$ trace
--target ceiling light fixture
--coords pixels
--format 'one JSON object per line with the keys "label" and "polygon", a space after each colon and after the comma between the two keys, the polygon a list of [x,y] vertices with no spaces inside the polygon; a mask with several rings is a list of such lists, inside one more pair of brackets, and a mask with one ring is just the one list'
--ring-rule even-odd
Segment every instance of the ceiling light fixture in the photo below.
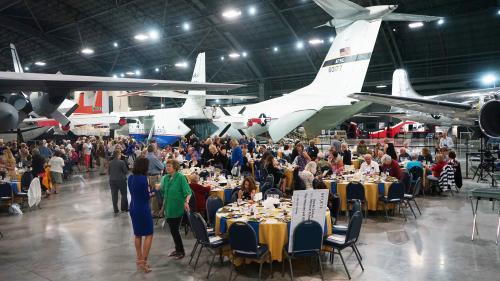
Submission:
{"label": "ceiling light fixture", "polygon": [[242,54],[240,54],[244,57],[247,57],[247,52],[242,52]]}
{"label": "ceiling light fixture", "polygon": [[155,72],[159,72],[159,68],[155,68]]}
{"label": "ceiling light fixture", "polygon": [[225,57],[223,56],[221,56],[220,59],[222,61],[224,61]]}
{"label": "ceiling light fixture", "polygon": [[117,42],[114,42],[113,45],[115,48],[119,46]]}
{"label": "ceiling light fixture", "polygon": [[332,43],[333,43],[334,39],[334,37],[332,36],[330,37],[329,38],[329,42]]}
{"label": "ceiling light fixture", "polygon": [[275,46],[274,48],[273,46],[273,52],[275,52],[275,53],[279,51],[279,47]]}
{"label": "ceiling light fixture", "polygon": [[177,62],[179,63],[175,63],[175,67],[182,68],[187,68],[188,64],[187,62]]}
{"label": "ceiling light fixture", "polygon": [[258,10],[254,7],[256,6],[250,6],[248,9],[249,16],[250,15],[255,15],[257,11]]}
{"label": "ceiling light fixture", "polygon": [[117,75],[115,74],[112,75],[113,78],[117,78]]}
{"label": "ceiling light fixture", "polygon": [[25,66],[24,69],[25,71],[29,71],[29,67]]}
{"label": "ceiling light fixture", "polygon": [[148,33],[150,39],[153,40],[158,40],[159,38],[159,32],[156,30],[150,30]]}
{"label": "ceiling light fixture", "polygon": [[140,74],[141,76],[141,71],[140,70],[136,70],[135,73],[135,75],[139,76]]}
{"label": "ceiling light fixture", "polygon": [[387,88],[387,85],[381,84],[379,85],[377,85],[376,88]]}
{"label": "ceiling light fixture", "polygon": [[84,48],[81,50],[81,54],[82,53],[86,55],[89,55],[94,53],[94,50],[90,48]]}
{"label": "ceiling light fixture", "polygon": [[424,26],[423,22],[413,22],[414,23],[410,23],[408,26],[413,29],[419,28]]}
{"label": "ceiling light fixture", "polygon": [[439,25],[441,25],[445,23],[445,22],[444,18],[442,18],[438,20],[437,23]]}
{"label": "ceiling light fixture", "polygon": [[183,22],[182,28],[186,31],[190,30],[190,24],[186,22],[184,24]]}
{"label": "ceiling light fixture", "polygon": [[47,64],[45,62],[41,61],[36,61],[34,64],[38,66],[44,66]]}
{"label": "ceiling light fixture", "polygon": [[124,74],[131,76],[135,75],[135,72],[129,71],[128,71]]}
{"label": "ceiling light fixture", "polygon": [[304,45],[302,41],[300,41],[296,43],[296,48],[299,49],[303,49]]}
{"label": "ceiling light fixture", "polygon": [[227,56],[229,56],[231,58],[235,59],[240,57],[240,54],[235,52],[231,53]]}
{"label": "ceiling light fixture", "polygon": [[314,38],[314,39],[309,40],[309,44],[312,45],[316,45],[323,44],[324,42],[324,40],[318,38]]}
{"label": "ceiling light fixture", "polygon": [[223,17],[229,19],[235,19],[241,16],[241,11],[236,9],[226,9],[222,14]]}
{"label": "ceiling light fixture", "polygon": [[134,38],[135,40],[140,41],[145,41],[149,39],[149,36],[145,34],[140,33],[140,34],[135,35]]}
{"label": "ceiling light fixture", "polygon": [[121,72],[120,77],[124,77],[125,75],[126,74],[122,73]]}

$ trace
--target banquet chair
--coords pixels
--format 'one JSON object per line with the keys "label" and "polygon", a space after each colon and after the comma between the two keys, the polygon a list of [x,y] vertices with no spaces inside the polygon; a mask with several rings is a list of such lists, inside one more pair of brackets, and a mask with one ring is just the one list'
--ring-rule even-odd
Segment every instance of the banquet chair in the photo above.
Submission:
{"label": "banquet chair", "polygon": [[[196,270],[197,264],[201,253],[204,248],[208,250],[212,254],[212,258],[208,272],[207,279],[210,277],[211,270],[213,266],[215,258],[218,253],[221,259],[221,263],[223,261],[222,254],[222,250],[223,246],[227,244],[227,240],[219,236],[210,236],[207,230],[207,226],[205,221],[199,213],[191,212],[190,215],[190,219],[192,226],[192,230],[196,239],[196,243],[201,246],[198,252],[194,267],[194,271]],[[194,255],[190,258],[189,264],[190,264],[194,256]]]}
{"label": "banquet chair", "polygon": [[289,263],[291,280],[293,281],[293,275],[292,258],[312,257],[310,258],[317,257],[320,271],[321,279],[324,280],[320,254],[323,242],[323,229],[318,222],[311,220],[307,220],[298,224],[294,230],[293,237],[292,249],[289,253],[287,244],[283,249],[284,257],[282,263],[282,276],[284,276],[285,263],[285,259],[288,259]]}
{"label": "banquet chair", "polygon": [[231,192],[231,196],[230,201],[232,203],[237,202],[238,197],[238,193],[240,189],[239,187],[235,187]]}
{"label": "banquet chair", "polygon": [[217,211],[224,206],[224,202],[219,197],[215,196],[209,196],[211,197],[207,198],[206,205],[207,216],[208,224],[211,228],[215,226],[216,214]]}
{"label": "banquet chair", "polygon": [[268,175],[265,180],[265,182],[261,185],[260,190],[264,195],[268,189],[275,188],[274,183],[274,176],[272,175]]}
{"label": "banquet chair", "polygon": [[[181,226],[183,225],[184,227],[185,235],[187,235],[189,231],[189,227],[191,226],[190,218],[188,213],[185,213],[182,218],[181,221]],[[189,201],[189,206],[190,210],[196,210],[196,198],[194,193],[192,193],[192,194]],[[166,221],[166,218],[165,219]]]}
{"label": "banquet chair", "polygon": [[232,254],[231,268],[230,273],[229,280],[232,280],[232,276],[233,268],[235,271],[234,260],[236,258],[243,258],[243,264],[245,264],[245,259],[257,259],[260,265],[259,272],[259,280],[261,280],[263,263],[265,260],[270,262],[271,279],[273,275],[272,266],[272,259],[267,245],[262,244],[258,244],[258,242],[255,230],[246,222],[237,221],[230,226],[228,231],[229,243],[231,248]]}
{"label": "banquet chair", "polygon": [[361,261],[361,257],[357,249],[356,244],[360,234],[361,230],[363,217],[361,211],[356,211],[350,220],[347,231],[345,235],[340,235],[334,234],[329,236],[324,239],[323,244],[325,246],[331,247],[332,249],[330,252],[330,263],[333,264],[333,258],[336,250],[337,250],[349,279],[352,279],[348,270],[342,254],[342,251],[347,248],[351,248],[356,256],[357,260],[364,272],[364,268]]}
{"label": "banquet chair", "polygon": [[416,200],[416,197],[419,193],[422,185],[420,183],[420,178],[418,178],[414,186],[412,194],[404,194],[404,200],[409,207],[410,205],[410,210],[411,210],[416,220],[416,215],[414,211],[411,207],[410,202],[414,202],[415,205],[421,216],[421,212],[420,209]]}
{"label": "banquet chair", "polygon": [[[399,206],[399,210],[401,210],[401,203],[405,203],[404,198],[404,185],[398,182],[393,182],[389,187],[387,196],[381,194],[378,201],[383,203],[384,204],[384,208],[386,220],[387,221],[389,220],[387,206],[387,204],[396,204]],[[403,214],[406,222],[407,219],[406,214],[403,209]]]}
{"label": "banquet chair", "polygon": [[268,196],[273,197],[283,198],[283,194],[279,189],[275,188],[269,188],[264,194],[264,200],[267,199]]}
{"label": "banquet chair", "polygon": [[13,192],[11,184],[8,182],[2,182],[4,183],[0,183],[0,203],[9,207],[13,204],[14,195]]}
{"label": "banquet chair", "polygon": [[[336,222],[338,221],[336,221],[332,223],[332,233],[335,234],[340,234],[345,235],[347,231],[348,225],[341,225]],[[353,214],[358,211],[362,212],[361,208],[361,204],[360,200],[354,200],[353,204],[352,202],[352,206],[351,213]],[[341,206],[341,200],[342,199],[338,198],[339,204],[339,210]]]}
{"label": "banquet chair", "polygon": [[[423,168],[415,166],[416,167],[412,167],[409,171],[410,177],[410,183],[413,187],[419,178],[422,185],[423,181],[423,175],[424,171]],[[422,193],[425,197],[425,191],[426,190],[422,189]]]}
{"label": "banquet chair", "polygon": [[365,217],[367,217],[367,212],[368,208],[365,195],[365,189],[363,184],[359,182],[350,182],[346,187],[346,198],[347,202],[346,215],[346,220],[349,216],[349,205],[354,203],[356,201],[354,200],[359,200],[361,204],[361,205],[365,205]]}

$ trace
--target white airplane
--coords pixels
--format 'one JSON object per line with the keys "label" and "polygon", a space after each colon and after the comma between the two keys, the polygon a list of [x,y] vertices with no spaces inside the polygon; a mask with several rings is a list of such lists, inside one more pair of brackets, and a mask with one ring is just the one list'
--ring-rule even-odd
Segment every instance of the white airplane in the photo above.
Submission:
{"label": "white airplane", "polygon": [[[171,108],[123,112],[99,113],[87,111],[82,114],[77,110],[74,115],[69,117],[70,125],[67,129],[77,133],[79,131],[74,128],[87,125],[103,125],[108,126],[112,129],[117,129],[129,123],[129,135],[138,141],[143,141],[149,138],[155,138],[159,145],[163,146],[174,143],[180,138],[190,132],[191,128],[184,123],[190,120],[201,120],[207,123],[212,118],[215,108],[205,106],[207,99],[253,99],[257,97],[253,96],[217,95],[206,95],[206,91],[189,91],[187,95],[175,92],[162,91],[142,92],[143,91],[122,94],[117,96],[137,96],[182,98],[186,100],[184,104],[178,108]],[[192,79],[192,83],[202,84],[206,81],[205,62],[205,53],[200,53],[197,58]],[[33,122],[46,123],[53,127],[54,120],[43,119],[27,119]],[[95,107],[102,107],[98,103]]]}
{"label": "white airplane", "polygon": [[[389,5],[364,8],[346,0],[315,0],[316,3],[336,20],[328,22],[337,28],[337,34],[316,77],[310,85],[280,97],[249,105],[220,108],[214,121],[220,128],[215,134],[221,136],[227,133],[235,138],[243,134],[255,136],[267,132],[274,141],[281,139],[294,129],[326,107],[330,110],[329,119],[334,120],[339,123],[359,112],[370,103],[358,102],[347,95],[360,91],[362,87],[379,29],[382,20],[393,20],[401,17],[402,13],[395,17],[390,16],[397,6]],[[438,17],[434,17],[414,15],[404,15],[409,20],[427,21],[441,19]]]}
{"label": "white airplane", "polygon": [[71,92],[77,90],[114,90],[118,91],[125,90],[133,90],[137,91],[148,90],[200,90],[225,91],[241,87],[241,85],[218,83],[204,83],[180,81],[101,77],[55,74],[23,73],[23,69],[13,43],[11,46],[15,72],[0,72],[0,93],[4,98],[4,102],[0,102],[0,132],[15,130],[22,121],[30,114],[40,117],[54,118],[66,127],[70,119],[57,109]]}
{"label": "white airplane", "polygon": [[402,112],[398,113],[389,112],[388,115],[399,115],[399,117],[393,116],[401,119],[401,115],[408,114],[405,119],[424,123],[442,125],[453,125],[474,126],[478,120],[481,129],[487,136],[496,138],[500,136],[500,88],[492,88],[458,92],[424,97],[418,94],[412,87],[405,70],[399,69],[394,72],[393,81],[392,95],[374,93],[358,92],[348,96],[362,101],[366,101],[391,106]]}
{"label": "white airplane", "polygon": [[[449,128],[454,125],[467,126],[474,126],[474,120],[464,120],[451,116],[433,114],[392,106],[388,112],[369,112],[356,115],[358,117],[379,117],[383,116],[398,119],[402,121],[413,121],[419,123],[431,125],[444,126]],[[393,72],[392,89],[391,96],[400,97],[411,97],[415,95],[415,93],[408,78],[407,72],[403,69],[398,69]]]}

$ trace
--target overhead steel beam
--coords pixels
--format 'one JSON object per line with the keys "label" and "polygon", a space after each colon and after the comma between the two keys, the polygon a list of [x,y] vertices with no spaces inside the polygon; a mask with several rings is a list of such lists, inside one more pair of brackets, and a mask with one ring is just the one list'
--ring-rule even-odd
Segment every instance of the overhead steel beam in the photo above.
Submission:
{"label": "overhead steel beam", "polygon": [[[223,39],[232,49],[241,50],[243,49],[241,44],[239,42],[231,33],[226,31],[222,32],[217,25],[218,24],[217,19],[214,15],[209,15],[205,12],[208,8],[201,1],[195,0],[184,0],[186,4],[187,4],[195,10],[202,16],[204,16],[206,21],[208,22],[210,27],[223,38]],[[250,71],[257,79],[261,79],[264,75],[262,69],[255,63],[254,59],[250,58],[246,58],[246,64]]]}
{"label": "overhead steel beam", "polygon": [[[279,19],[287,28],[293,36],[297,41],[300,40],[295,30],[291,25],[290,23],[283,14],[283,12],[277,7],[273,1],[267,1],[268,4],[274,13]],[[306,53],[306,57],[311,66],[314,70],[314,71],[318,71],[318,68],[313,61],[310,55],[307,46],[305,52]]]}
{"label": "overhead steel beam", "polygon": [[[24,35],[28,34],[31,36],[36,37],[43,40],[52,45],[63,51],[70,49],[75,49],[75,46],[67,43],[49,34],[43,33],[29,25],[23,23],[0,15],[0,26],[13,30],[20,33]],[[102,73],[102,74],[107,75],[107,71],[103,67],[96,63],[89,60],[89,59],[78,53],[76,55],[80,57],[84,61],[88,64]]]}

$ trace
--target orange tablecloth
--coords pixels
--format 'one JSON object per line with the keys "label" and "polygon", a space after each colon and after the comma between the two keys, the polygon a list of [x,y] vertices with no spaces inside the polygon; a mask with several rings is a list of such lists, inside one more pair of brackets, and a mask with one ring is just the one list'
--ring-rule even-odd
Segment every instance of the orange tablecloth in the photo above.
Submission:
{"label": "orange tablecloth", "polygon": [[[365,196],[367,203],[368,210],[373,211],[379,210],[383,210],[383,206],[381,203],[377,208],[378,199],[380,195],[378,187],[378,183],[371,183],[365,182],[367,183],[363,183],[365,190]],[[346,189],[349,182],[346,182],[337,182],[336,190],[341,200],[341,210],[346,210],[347,206],[347,202],[346,197],[347,193]],[[389,187],[392,183],[390,182],[384,182],[384,195],[388,195],[387,194]],[[331,180],[324,180],[325,184],[330,187],[332,182]]]}

